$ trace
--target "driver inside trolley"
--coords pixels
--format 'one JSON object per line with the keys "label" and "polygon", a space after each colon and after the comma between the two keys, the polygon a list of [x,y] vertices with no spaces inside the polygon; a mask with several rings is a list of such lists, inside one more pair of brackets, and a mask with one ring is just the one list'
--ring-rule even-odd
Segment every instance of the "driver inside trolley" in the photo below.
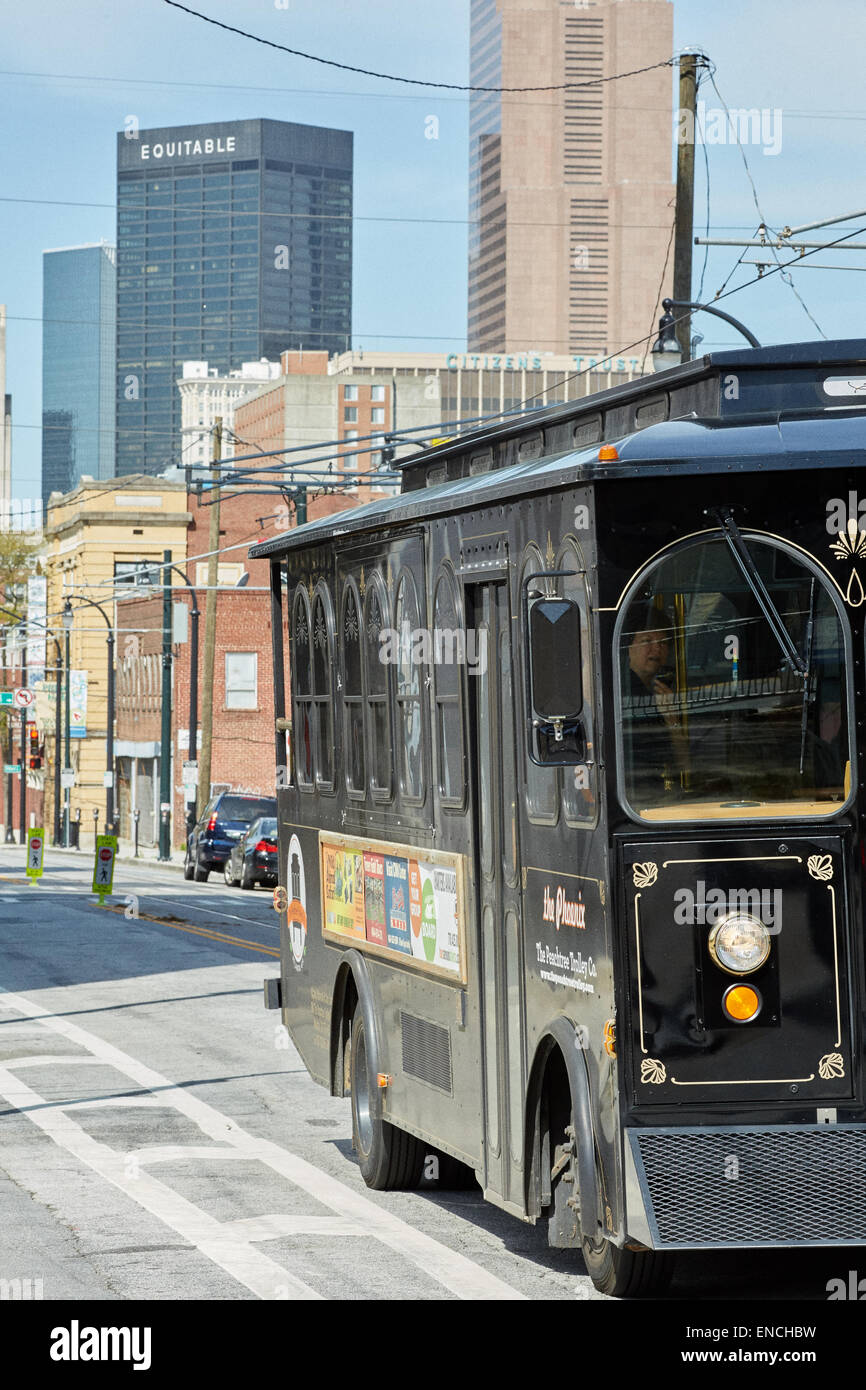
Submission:
{"label": "driver inside trolley", "polygon": [[628,801],[641,816],[682,818],[723,817],[771,806],[830,811],[819,803],[844,800],[849,776],[843,751],[847,740],[841,694],[844,688],[843,649],[837,619],[825,593],[812,586],[803,593],[788,589],[779,598],[797,650],[809,655],[803,673],[792,669],[764,617],[742,592],[703,591],[644,594],[628,605],[620,640],[620,680],[625,786]]}

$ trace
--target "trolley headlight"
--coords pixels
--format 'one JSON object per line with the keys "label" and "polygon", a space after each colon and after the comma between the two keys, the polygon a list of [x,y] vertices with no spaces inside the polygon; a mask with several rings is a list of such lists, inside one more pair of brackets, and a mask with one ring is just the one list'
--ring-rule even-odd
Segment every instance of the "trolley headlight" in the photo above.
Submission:
{"label": "trolley headlight", "polygon": [[729,973],[743,975],[759,969],[767,960],[771,946],[769,931],[759,919],[745,912],[729,913],[715,925],[710,934],[708,944],[709,951],[716,964]]}

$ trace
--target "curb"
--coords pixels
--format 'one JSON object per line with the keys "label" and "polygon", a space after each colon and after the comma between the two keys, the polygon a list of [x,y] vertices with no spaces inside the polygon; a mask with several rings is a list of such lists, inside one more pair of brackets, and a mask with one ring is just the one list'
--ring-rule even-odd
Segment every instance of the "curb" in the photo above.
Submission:
{"label": "curb", "polygon": [[[132,852],[123,852],[116,855],[115,863],[136,866],[144,866],[151,865],[160,869],[183,874],[183,861],[160,861],[153,857],[140,855],[136,858]],[[73,856],[81,862],[90,861],[93,857],[93,850],[68,848],[57,846],[49,846],[50,855]]]}

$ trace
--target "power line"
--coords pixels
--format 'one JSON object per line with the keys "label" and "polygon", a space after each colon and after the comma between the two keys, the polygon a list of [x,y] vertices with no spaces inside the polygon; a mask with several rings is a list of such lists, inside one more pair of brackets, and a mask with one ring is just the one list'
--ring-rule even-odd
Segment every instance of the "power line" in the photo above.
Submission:
{"label": "power line", "polygon": [[674,57],[628,72],[581,82],[532,87],[517,87],[513,88],[450,83],[418,79],[371,70],[315,55],[291,48],[227,24],[179,3],[179,0],[163,0],[166,4],[202,21],[260,44],[325,66],[385,80],[430,88],[468,92],[513,93],[559,91],[601,85],[665,67],[673,66],[678,59]]}
{"label": "power line", "polygon": [[[730,128],[733,130],[751,188],[753,197],[762,227],[768,226],[759,202],[757,190],[739,134],[736,123],[732,119],[730,111],[716,84],[715,77],[715,68],[711,66],[708,73],[708,77],[715,93],[725,112]],[[779,261],[775,248],[771,246],[773,257],[780,272],[782,281],[787,284],[809,319],[823,338],[827,337],[800,295],[789,274],[785,273],[782,265]]]}
{"label": "power line", "polygon": [[[371,100],[421,101],[426,99],[422,94],[319,88],[268,86],[219,82],[196,82],[98,74],[37,72],[0,69],[0,77],[4,77],[97,84],[106,83],[126,86],[159,87],[223,92],[231,91],[318,98],[348,97]],[[857,121],[866,121],[866,111],[835,109],[811,111],[786,107],[784,111],[785,119]],[[520,102],[520,109],[556,109],[556,102]],[[632,106],[618,104],[618,111],[656,111],[657,106]],[[439,100],[463,106],[469,105],[471,97],[443,97]]]}
{"label": "power line", "polygon": [[[243,225],[249,225],[250,218],[269,218],[315,222],[339,222],[350,224],[357,222],[465,226],[474,225],[478,219],[464,218],[439,218],[367,215],[351,213],[321,213],[278,211],[233,211],[230,206],[224,207],[217,203],[202,203],[192,205],[174,205],[175,222],[199,216],[203,212],[247,220]],[[147,212],[151,206],[145,202],[140,204],[96,202],[30,198],[14,196],[0,196],[0,203],[44,205]],[[511,221],[511,227],[564,228],[572,227],[572,223]],[[611,228],[636,230],[657,229],[663,224],[639,223],[608,223]],[[717,230],[742,230],[742,225],[720,226]]]}
{"label": "power line", "polygon": [[642,364],[642,372],[645,371],[647,357],[649,353],[650,338],[655,330],[655,323],[662,294],[676,228],[676,215],[674,215],[671,225],[671,229],[666,251],[665,259],[653,310],[651,330],[646,339],[646,344]]}

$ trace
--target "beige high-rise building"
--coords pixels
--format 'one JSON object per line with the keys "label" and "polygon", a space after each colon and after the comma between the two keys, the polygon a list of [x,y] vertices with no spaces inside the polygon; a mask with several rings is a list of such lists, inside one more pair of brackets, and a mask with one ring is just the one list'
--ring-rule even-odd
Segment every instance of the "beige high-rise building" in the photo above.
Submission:
{"label": "beige high-rise building", "polygon": [[[566,90],[517,94],[473,93],[470,104],[470,225],[468,342],[470,352],[526,351],[622,356],[652,328],[673,220],[675,187],[672,182],[673,76],[669,66],[633,77]],[[517,88],[579,83],[643,68],[672,57],[674,12],[670,0],[472,0],[470,73],[472,85]]]}

